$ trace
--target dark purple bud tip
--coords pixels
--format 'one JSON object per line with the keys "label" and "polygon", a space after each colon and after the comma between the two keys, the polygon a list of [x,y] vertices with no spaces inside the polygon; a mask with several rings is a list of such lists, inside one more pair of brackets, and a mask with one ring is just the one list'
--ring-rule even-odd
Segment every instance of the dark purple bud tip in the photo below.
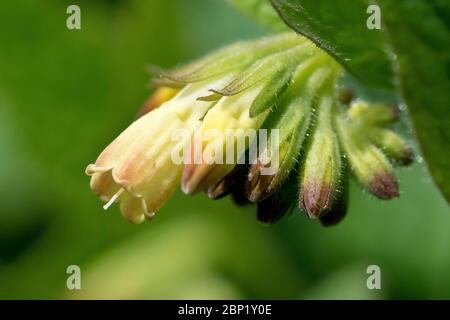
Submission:
{"label": "dark purple bud tip", "polygon": [[267,224],[273,224],[279,221],[287,212],[290,206],[288,202],[282,200],[275,196],[272,196],[262,201],[257,204],[257,219],[261,222]]}
{"label": "dark purple bud tip", "polygon": [[410,164],[414,161],[415,155],[413,150],[411,147],[407,147],[403,152],[403,154],[401,160],[401,165],[406,166]]}
{"label": "dark purple bud tip", "polygon": [[240,206],[246,206],[250,204],[254,204],[250,201],[249,201],[245,195],[243,188],[243,186],[241,186],[233,189],[232,194],[231,192],[232,199],[235,205]]}
{"label": "dark purple bud tip", "polygon": [[392,114],[391,115],[393,121],[395,121],[399,120],[400,116],[400,109],[397,105],[393,103],[389,103],[388,105],[390,109]]}
{"label": "dark purple bud tip", "polygon": [[348,104],[354,99],[355,95],[354,91],[350,88],[346,87],[342,88],[341,88],[338,93],[338,99],[341,103],[346,105]]}
{"label": "dark purple bud tip", "polygon": [[306,182],[304,186],[300,192],[300,207],[308,214],[309,218],[314,219],[320,218],[324,214],[330,209],[332,202],[332,189],[331,185],[318,183],[313,181],[308,181],[310,182]]}
{"label": "dark purple bud tip", "polygon": [[345,195],[343,195],[334,201],[333,205],[330,211],[326,212],[323,216],[320,217],[320,221],[322,225],[326,227],[333,226],[341,222],[346,215],[348,207],[348,196],[347,191],[344,191]]}
{"label": "dark purple bud tip", "polygon": [[391,199],[395,197],[399,197],[399,189],[397,179],[395,175],[390,172],[383,171],[376,173],[374,177],[371,181],[368,186],[368,190],[374,195],[380,199],[387,200]]}

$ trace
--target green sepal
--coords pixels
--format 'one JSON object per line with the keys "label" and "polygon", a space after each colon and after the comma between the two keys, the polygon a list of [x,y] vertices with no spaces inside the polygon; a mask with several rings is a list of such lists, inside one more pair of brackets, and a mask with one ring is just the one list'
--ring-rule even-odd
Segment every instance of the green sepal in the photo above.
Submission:
{"label": "green sepal", "polygon": [[267,110],[272,108],[283,93],[289,85],[292,77],[293,71],[293,67],[289,67],[285,69],[280,71],[273,76],[264,86],[264,87],[254,100],[251,106],[249,111],[250,117],[254,117]]}
{"label": "green sepal", "polygon": [[237,94],[251,87],[260,82],[268,79],[281,70],[285,70],[289,66],[294,66],[304,60],[318,52],[318,49],[314,47],[311,43],[307,42],[294,47],[285,51],[272,54],[257,61],[240,73],[226,85],[222,88],[216,89],[212,89],[211,91],[222,96],[229,96]]}
{"label": "green sepal", "polygon": [[185,84],[204,80],[222,74],[227,73],[247,67],[257,60],[271,54],[287,50],[299,44],[304,43],[306,39],[293,33],[284,33],[284,34],[268,37],[254,41],[244,41],[236,43],[220,49],[197,60],[191,63],[171,71],[158,70],[157,73],[161,79],[166,79],[171,81]]}

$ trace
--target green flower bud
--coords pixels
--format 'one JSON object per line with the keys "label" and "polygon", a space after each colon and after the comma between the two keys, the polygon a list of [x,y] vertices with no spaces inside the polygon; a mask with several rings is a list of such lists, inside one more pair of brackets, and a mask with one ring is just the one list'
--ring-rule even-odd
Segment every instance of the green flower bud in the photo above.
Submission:
{"label": "green flower bud", "polygon": [[332,206],[330,210],[320,217],[320,221],[322,225],[327,227],[329,226],[333,226],[341,222],[346,215],[348,207],[349,189],[348,180],[348,176],[347,171],[341,175],[341,185],[339,188],[339,192],[337,192]]}
{"label": "green flower bud", "polygon": [[335,103],[332,96],[325,94],[319,99],[316,121],[316,126],[313,131],[309,147],[307,151],[302,170],[299,197],[300,207],[307,213],[310,218],[319,218],[332,208],[333,201],[336,196],[340,182],[340,176],[342,169],[342,164],[338,140],[333,128],[333,120],[335,112]]}
{"label": "green flower bud", "polygon": [[[282,185],[297,162],[297,158],[303,143],[310,120],[311,102],[302,98],[298,98],[289,104],[282,106],[283,110],[278,110],[270,120],[267,126],[278,129],[278,159],[271,158],[270,161],[264,159],[268,151],[263,150],[261,155],[258,157],[257,162],[250,167],[246,188],[247,196],[251,202],[258,202],[268,197],[278,190],[278,188]],[[277,161],[277,171],[273,174],[264,174],[264,169],[268,169],[273,165],[273,161]],[[273,133],[269,136],[268,147],[272,146]]]}
{"label": "green flower bud", "polygon": [[399,196],[398,185],[397,180],[392,167],[388,160],[381,150],[379,149],[368,140],[365,135],[358,130],[359,126],[346,119],[342,115],[337,117],[337,123],[340,139],[353,172],[360,183],[370,192],[381,199],[389,199]]}
{"label": "green flower bud", "polygon": [[[324,83],[333,75],[332,68],[328,67],[314,68],[319,61],[311,59],[311,60],[301,65],[296,72],[295,81],[297,85],[301,84],[300,95],[291,88],[289,90],[289,95],[271,115],[262,127],[279,130],[278,169],[276,173],[271,175],[261,175],[263,169],[272,166],[273,162],[262,161],[259,157],[257,163],[251,166],[246,186],[246,190],[249,200],[255,202],[263,200],[273,194],[285,181],[289,174],[294,168],[310,123],[311,113],[311,107],[313,100],[317,95]],[[271,146],[270,136],[268,146]]]}
{"label": "green flower bud", "polygon": [[374,127],[367,129],[367,135],[372,142],[383,150],[389,158],[390,158],[396,163],[403,165],[408,165],[413,161],[414,157],[414,153],[412,147],[401,137],[396,133],[391,130]]}
{"label": "green flower bud", "polygon": [[369,104],[368,102],[360,100],[352,102],[347,112],[348,118],[357,122],[364,126],[377,125],[386,125],[394,122],[399,119],[399,109],[392,105],[379,103],[375,104]]}

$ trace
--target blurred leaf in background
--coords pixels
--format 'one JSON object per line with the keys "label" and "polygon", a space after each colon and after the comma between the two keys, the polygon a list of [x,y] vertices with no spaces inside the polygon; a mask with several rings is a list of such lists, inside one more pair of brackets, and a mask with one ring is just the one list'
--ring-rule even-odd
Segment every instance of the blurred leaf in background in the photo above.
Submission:
{"label": "blurred leaf in background", "polygon": [[[413,0],[379,1],[375,6],[379,11],[383,26],[379,29],[369,29],[366,25],[370,11],[368,6],[374,4],[368,0],[338,0],[318,3],[314,0],[271,0],[272,4],[286,24],[295,31],[306,36],[332,55],[348,70],[366,83],[383,88],[396,88],[399,96],[407,106],[419,145],[432,176],[445,197],[450,203],[450,158],[442,154],[442,150],[448,148],[450,141],[450,109],[448,105],[450,98],[450,26],[450,3],[444,0]],[[265,0],[254,0],[264,4]]]}
{"label": "blurred leaf in background", "polygon": [[[237,208],[227,199],[213,202],[200,195],[190,198],[177,193],[154,221],[137,226],[125,222],[114,206],[106,214],[89,188],[84,169],[112,139],[130,123],[150,92],[145,68],[149,63],[171,68],[233,41],[260,36],[270,31],[260,27],[224,1],[196,0],[106,1],[77,1],[81,9],[82,30],[66,29],[66,8],[72,2],[20,0],[0,3],[0,202],[0,298],[334,298],[449,298],[450,236],[448,229],[450,218],[448,207],[420,163],[401,171],[402,198],[389,202],[376,201],[353,186],[352,199],[347,219],[336,228],[324,228],[300,214],[284,220],[276,226],[266,227],[256,222],[253,207]],[[365,289],[366,267],[371,264],[381,265],[383,292],[375,293]],[[82,290],[73,293],[66,288],[66,267],[73,264],[81,266]]]}

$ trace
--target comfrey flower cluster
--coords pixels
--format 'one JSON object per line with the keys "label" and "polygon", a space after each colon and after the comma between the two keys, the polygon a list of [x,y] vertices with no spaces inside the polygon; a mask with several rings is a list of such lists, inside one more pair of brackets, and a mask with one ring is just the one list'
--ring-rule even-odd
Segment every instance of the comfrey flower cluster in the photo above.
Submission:
{"label": "comfrey flower cluster", "polygon": [[[274,223],[294,208],[299,208],[311,218],[318,218],[325,225],[332,225],[340,221],[345,214],[347,202],[347,175],[352,174],[366,190],[382,200],[399,196],[398,185],[392,164],[408,164],[414,158],[411,149],[403,138],[387,127],[399,118],[395,107],[385,104],[372,104],[358,99],[342,101],[337,84],[343,69],[332,58],[304,37],[291,33],[230,45],[190,64],[170,71],[156,70],[158,75],[152,82],[157,88],[146,104],[139,117],[102,152],[95,163],[88,166],[86,172],[91,178],[91,189],[106,203],[105,208],[118,201],[123,216],[135,224],[154,217],[180,184],[184,193],[189,194],[205,191],[209,198],[218,199],[230,193],[237,203],[257,203],[257,217],[261,222]],[[261,139],[261,135],[248,133],[264,131],[267,142],[252,156],[248,151]],[[174,155],[179,155],[191,161],[174,161]],[[173,138],[180,130],[184,133],[182,138]],[[209,130],[214,130],[215,135],[204,135]],[[249,157],[247,162],[238,161]],[[218,161],[203,161],[212,158]]]}

